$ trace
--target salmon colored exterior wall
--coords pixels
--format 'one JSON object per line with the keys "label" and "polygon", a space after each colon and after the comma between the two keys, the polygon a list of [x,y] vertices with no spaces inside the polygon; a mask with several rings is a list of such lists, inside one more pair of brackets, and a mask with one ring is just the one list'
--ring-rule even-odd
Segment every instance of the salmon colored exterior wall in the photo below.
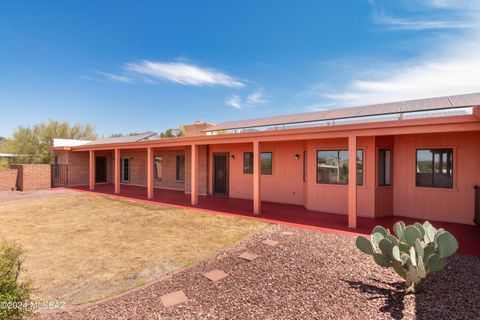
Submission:
{"label": "salmon colored exterior wall", "polygon": [[[363,217],[399,216],[469,224],[473,224],[474,208],[474,185],[480,185],[480,134],[478,121],[468,117],[465,123],[455,123],[455,118],[448,123],[441,123],[433,129],[436,133],[430,133],[432,129],[423,124],[434,120],[405,120],[404,124],[410,123],[417,126],[400,126],[398,121],[387,128],[367,129],[375,124],[362,124],[366,131],[357,131],[356,148],[363,150],[363,185],[357,187],[357,215]],[[348,185],[338,185],[320,184],[316,183],[317,150],[348,150],[348,135],[331,138],[332,132],[326,132],[327,137],[314,139],[316,133],[308,134],[299,129],[300,133],[291,140],[280,140],[282,130],[275,136],[273,132],[259,133],[272,135],[269,139],[279,138],[277,142],[260,142],[260,152],[272,152],[272,175],[261,175],[260,198],[264,201],[302,205],[309,210],[347,215],[349,199]],[[253,142],[244,142],[245,136],[240,133],[237,137],[227,142],[229,135],[217,138],[222,141],[215,143],[216,137],[207,136],[196,142],[198,146],[198,192],[212,194],[213,178],[213,154],[218,153],[229,153],[229,198],[253,199],[253,174],[243,174],[243,152],[253,152]],[[420,188],[415,187],[416,165],[416,148],[454,148],[454,189]],[[163,180],[154,182],[156,187],[180,189],[190,193],[190,182],[191,150],[188,144],[179,147],[176,143],[189,143],[181,139],[169,140],[172,145],[153,149],[154,154],[163,156]],[[69,166],[69,183],[88,184],[88,151],[68,151],[66,156]],[[131,168],[131,184],[147,186],[147,148],[120,151],[123,156],[132,157]],[[378,152],[380,148],[392,149],[391,186],[378,186]],[[175,158],[176,154],[185,154],[185,182],[175,180]],[[94,151],[98,155],[102,153],[109,154],[109,182],[113,182],[113,151]],[[307,154],[306,169],[306,182],[303,181],[303,158],[305,150]],[[207,145],[210,140],[215,142]]]}
{"label": "salmon colored exterior wall", "polygon": [[[480,185],[480,132],[468,132],[464,133],[446,133],[397,136],[395,138],[393,197],[394,216],[403,216],[469,224],[473,224],[474,212],[474,185]],[[427,188],[415,187],[416,152],[417,148],[453,148],[453,189]]]}

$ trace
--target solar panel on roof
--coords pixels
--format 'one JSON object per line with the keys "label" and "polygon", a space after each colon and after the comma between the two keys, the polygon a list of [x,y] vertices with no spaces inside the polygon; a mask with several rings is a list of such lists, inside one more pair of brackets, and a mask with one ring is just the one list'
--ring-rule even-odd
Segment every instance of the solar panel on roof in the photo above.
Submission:
{"label": "solar panel on roof", "polygon": [[373,116],[387,115],[391,114],[413,112],[428,111],[455,108],[463,108],[467,107],[480,106],[480,93],[430,98],[379,104],[328,110],[280,116],[260,118],[247,120],[230,121],[218,124],[204,131],[212,131],[249,128],[268,126],[293,124],[331,120]]}

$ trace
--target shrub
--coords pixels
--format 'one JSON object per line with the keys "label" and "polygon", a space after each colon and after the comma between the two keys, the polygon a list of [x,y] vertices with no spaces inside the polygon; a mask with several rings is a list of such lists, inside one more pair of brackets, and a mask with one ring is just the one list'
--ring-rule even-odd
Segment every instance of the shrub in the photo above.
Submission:
{"label": "shrub", "polygon": [[[31,285],[29,281],[20,281],[19,278],[22,268],[23,260],[24,256],[22,248],[16,244],[10,245],[5,243],[0,245],[0,319],[21,319],[28,315],[31,310],[24,308],[13,308],[11,303],[18,302],[24,302],[29,299],[31,290]],[[10,302],[10,307],[8,307]]]}
{"label": "shrub", "polygon": [[416,223],[413,225],[406,226],[404,222],[400,221],[393,225],[394,234],[391,234],[389,229],[377,225],[373,230],[370,240],[362,236],[357,237],[356,242],[357,247],[363,252],[372,255],[376,263],[383,267],[391,267],[405,280],[406,292],[413,293],[418,289],[421,282],[429,273],[439,271],[444,268],[446,258],[455,253],[458,248],[458,242],[452,234],[442,229],[436,229],[427,221],[422,224]]}

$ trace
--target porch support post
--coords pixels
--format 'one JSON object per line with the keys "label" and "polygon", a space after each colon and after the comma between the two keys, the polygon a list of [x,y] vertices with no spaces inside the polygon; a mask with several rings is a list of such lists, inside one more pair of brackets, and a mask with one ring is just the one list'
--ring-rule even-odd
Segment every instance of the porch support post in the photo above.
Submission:
{"label": "porch support post", "polygon": [[120,192],[120,170],[121,160],[120,149],[116,148],[115,150],[114,157],[115,161],[114,166],[114,178],[115,190],[115,194],[119,194]]}
{"label": "porch support post", "polygon": [[153,199],[154,195],[154,186],[153,157],[153,152],[152,147],[148,147],[147,150],[147,198],[149,199]]}
{"label": "porch support post", "polygon": [[357,137],[352,135],[348,137],[348,155],[349,159],[348,164],[348,228],[356,228],[357,222],[357,187],[356,183],[357,161]]}
{"label": "porch support post", "polygon": [[191,148],[191,204],[193,205],[197,205],[198,203],[198,145],[192,143]]}
{"label": "porch support post", "polygon": [[254,141],[253,144],[253,210],[254,214],[261,214],[261,166],[260,145],[260,141]]}
{"label": "porch support post", "polygon": [[91,150],[89,150],[89,188],[90,190],[94,190],[95,184],[95,151]]}

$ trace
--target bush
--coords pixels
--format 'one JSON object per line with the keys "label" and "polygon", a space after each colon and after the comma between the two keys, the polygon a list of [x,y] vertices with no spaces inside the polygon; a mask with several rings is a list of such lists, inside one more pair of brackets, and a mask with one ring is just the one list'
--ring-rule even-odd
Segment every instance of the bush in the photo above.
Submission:
{"label": "bush", "polygon": [[356,242],[357,247],[363,252],[372,255],[376,263],[383,267],[392,267],[405,281],[406,291],[413,294],[429,273],[439,271],[444,268],[446,258],[455,253],[458,248],[458,242],[452,234],[442,229],[435,229],[427,220],[423,225],[419,223],[407,226],[401,220],[393,225],[394,236],[389,230],[381,226],[376,226],[373,230],[370,240],[362,236],[357,237]]}
{"label": "bush", "polygon": [[31,289],[31,285],[29,281],[20,281],[19,278],[22,268],[23,260],[24,256],[22,248],[15,243],[11,245],[5,243],[0,245],[0,319],[21,319],[29,314],[30,310],[25,308],[12,308],[11,304],[9,309],[8,307],[9,303],[18,302],[24,302],[29,300]]}

